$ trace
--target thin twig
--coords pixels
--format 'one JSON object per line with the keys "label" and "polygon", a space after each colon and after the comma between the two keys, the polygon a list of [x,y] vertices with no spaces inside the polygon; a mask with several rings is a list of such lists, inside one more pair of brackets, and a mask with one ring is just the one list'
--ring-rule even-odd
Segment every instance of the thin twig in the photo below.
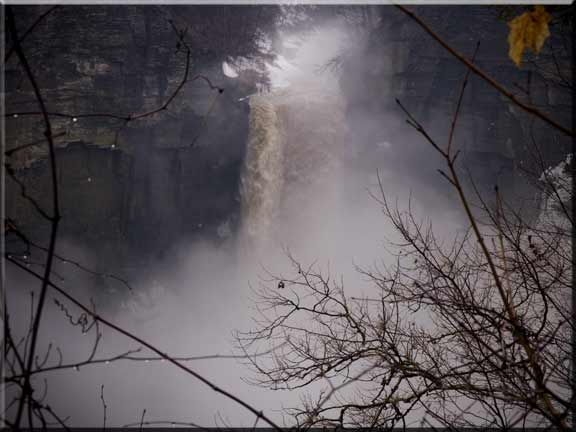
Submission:
{"label": "thin twig", "polygon": [[[465,77],[462,83],[461,89],[459,95],[455,112],[453,118],[448,140],[447,153],[450,154],[457,120],[459,116],[466,87],[467,86],[471,69],[467,69]],[[479,50],[480,42],[477,42],[471,61],[473,63]]]}
{"label": "thin twig", "polygon": [[143,425],[144,421],[144,418],[146,413],[146,409],[144,407],[140,421],[140,423],[139,428],[140,432],[142,432]]}
{"label": "thin twig", "polygon": [[102,431],[105,431],[106,429],[107,415],[107,405],[105,401],[104,394],[104,384],[101,385],[100,394],[100,398],[102,402],[103,408],[103,426]]}

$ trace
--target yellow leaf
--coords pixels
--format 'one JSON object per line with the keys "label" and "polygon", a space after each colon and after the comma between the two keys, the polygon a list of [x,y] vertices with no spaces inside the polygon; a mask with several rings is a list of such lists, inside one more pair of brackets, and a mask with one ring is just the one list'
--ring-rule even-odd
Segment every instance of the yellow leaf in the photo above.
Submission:
{"label": "yellow leaf", "polygon": [[548,24],[551,18],[544,6],[536,5],[533,11],[526,12],[510,21],[508,24],[510,31],[508,39],[509,47],[509,55],[516,65],[520,66],[524,50],[527,48],[531,49],[534,53],[539,53],[545,41],[550,35]]}

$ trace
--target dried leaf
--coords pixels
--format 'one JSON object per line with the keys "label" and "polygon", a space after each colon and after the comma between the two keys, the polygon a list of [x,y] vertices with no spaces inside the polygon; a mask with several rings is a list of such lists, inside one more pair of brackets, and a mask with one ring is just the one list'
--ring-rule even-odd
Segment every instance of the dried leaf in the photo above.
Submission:
{"label": "dried leaf", "polygon": [[508,39],[509,47],[509,55],[516,65],[520,66],[524,50],[527,48],[531,49],[534,53],[538,53],[546,40],[550,34],[548,26],[551,17],[544,7],[540,5],[536,5],[533,11],[526,12],[510,21],[508,24],[510,31]]}

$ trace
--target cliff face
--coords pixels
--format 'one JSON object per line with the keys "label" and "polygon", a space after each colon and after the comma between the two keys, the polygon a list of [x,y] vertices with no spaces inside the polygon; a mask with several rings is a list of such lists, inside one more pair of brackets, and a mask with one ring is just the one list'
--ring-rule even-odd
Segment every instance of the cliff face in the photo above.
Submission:
{"label": "cliff face", "polygon": [[[67,6],[56,8],[24,41],[23,47],[40,87],[49,112],[69,115],[51,117],[55,139],[62,208],[61,234],[97,249],[103,260],[116,263],[131,255],[159,256],[165,253],[179,240],[207,234],[224,236],[227,230],[221,228],[236,224],[239,207],[236,191],[247,136],[248,110],[245,102],[237,100],[253,90],[245,83],[230,83],[221,71],[221,61],[191,51],[189,79],[164,111],[129,122],[109,115],[124,117],[148,112],[162,107],[185,77],[186,53],[178,44],[178,36],[170,24],[170,11],[154,6]],[[30,84],[13,55],[6,69],[6,111],[13,114],[6,121],[6,150],[41,140],[44,127],[40,116],[24,114],[38,109]],[[47,145],[41,142],[7,156],[7,161],[30,194],[47,209],[51,209],[51,186],[48,181]],[[46,225],[20,195],[20,190],[11,178],[6,179],[7,216],[37,237],[45,234]],[[15,7],[16,23],[21,33],[46,7]],[[226,89],[223,93],[211,88],[204,78],[193,80],[198,74],[206,77],[213,85]],[[106,116],[82,116],[96,113]]]}
{"label": "cliff face", "polygon": [[[165,110],[126,123],[123,118],[155,110],[168,101],[185,76],[186,58],[170,20],[183,24],[177,8],[126,6],[62,6],[50,13],[22,44],[50,112],[69,115],[51,117],[56,143],[62,210],[61,234],[96,249],[102,268],[117,268],[139,255],[154,260],[167,254],[179,242],[203,236],[222,240],[237,226],[240,210],[238,188],[248,132],[248,103],[242,99],[255,90],[252,81],[240,79],[230,80],[221,73],[221,59],[198,48],[191,52],[189,79]],[[345,120],[353,145],[350,154],[368,154],[361,169],[373,175],[378,167],[392,170],[399,182],[410,181],[410,173],[418,170],[426,174],[436,193],[430,195],[431,204],[447,189],[435,169],[442,164],[418,134],[406,125],[404,116],[395,102],[396,98],[440,140],[446,138],[465,68],[407,17],[392,7],[375,7],[377,24],[363,45],[346,54],[340,79],[346,110]],[[530,155],[532,135],[543,150],[545,163],[551,164],[563,158],[567,147],[549,128],[531,120],[479,78],[470,77],[455,140],[464,160],[485,190],[491,190],[496,181],[516,194],[527,184],[519,176]],[[529,85],[531,102],[542,106],[563,124],[570,124],[571,95],[529,67],[518,70],[507,57],[507,27],[486,7],[421,7],[413,9],[459,51],[470,57],[478,40],[482,41],[475,62],[509,88]],[[50,210],[51,192],[41,116],[24,114],[38,109],[32,89],[14,55],[6,66],[6,112],[14,114],[6,119],[6,150],[37,142],[7,156],[7,161],[29,194]],[[46,235],[46,225],[20,195],[20,189],[11,178],[6,178],[6,215],[35,237]],[[48,6],[15,6],[17,28],[22,33]],[[204,79],[191,80],[198,75],[208,78],[213,85],[225,88],[224,94],[212,89]],[[569,58],[558,56],[561,71],[569,70]]]}
{"label": "cliff face", "polygon": [[[443,164],[422,136],[404,122],[406,118],[395,100],[399,100],[439,143],[445,144],[466,70],[464,66],[411,19],[391,5],[373,9],[379,23],[370,33],[363,48],[350,53],[344,63],[341,83],[348,103],[348,117],[353,141],[359,143],[360,152],[372,154],[373,169],[385,167],[410,181],[410,172],[428,172],[429,184],[436,185],[436,195],[441,196],[447,189],[445,183],[435,170]],[[496,182],[511,198],[531,193],[525,171],[541,172],[543,167],[537,162],[536,145],[542,153],[544,167],[558,163],[570,149],[570,140],[540,121],[522,111],[480,78],[471,74],[466,90],[453,144],[459,149],[461,166],[468,167],[481,191],[492,194]],[[560,81],[570,75],[571,42],[562,39],[571,32],[557,27],[551,29],[552,35],[539,56],[526,55],[522,67],[518,69],[508,56],[508,27],[505,20],[498,18],[496,7],[454,6],[417,6],[409,7],[458,52],[471,58],[479,42],[475,63],[525,102],[536,105],[562,124],[569,126],[571,122],[571,93]]]}

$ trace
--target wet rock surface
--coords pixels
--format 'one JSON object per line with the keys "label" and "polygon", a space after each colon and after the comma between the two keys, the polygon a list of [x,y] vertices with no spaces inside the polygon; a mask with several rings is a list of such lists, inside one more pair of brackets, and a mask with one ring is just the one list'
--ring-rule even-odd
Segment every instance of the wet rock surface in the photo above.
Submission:
{"label": "wet rock surface", "polygon": [[[49,112],[63,114],[51,116],[55,141],[62,210],[61,236],[96,249],[96,254],[115,268],[138,256],[153,260],[168,255],[179,241],[205,236],[216,237],[220,225],[237,223],[239,207],[236,189],[244,154],[248,123],[248,110],[245,102],[238,102],[251,88],[233,83],[221,73],[221,61],[208,59],[200,53],[191,52],[188,80],[164,111],[128,122],[111,116],[129,117],[155,110],[165,104],[185,77],[186,53],[178,44],[178,36],[169,22],[170,12],[154,6],[68,6],[56,8],[24,41],[23,48],[40,87]],[[14,114],[6,122],[6,150],[41,141],[9,155],[7,162],[30,195],[46,209],[51,209],[51,188],[46,143],[42,141],[43,124],[41,116],[24,114],[39,111],[32,89],[14,55],[6,68],[6,112]],[[35,238],[44,240],[49,226],[20,195],[20,188],[9,176],[6,181],[6,214]],[[48,7],[15,7],[17,26],[23,30]],[[212,90],[204,78],[193,80],[199,74],[224,91]],[[82,116],[97,113],[103,116]]]}
{"label": "wet rock surface", "polygon": [[[347,115],[352,141],[359,143],[355,153],[370,154],[371,166],[363,166],[362,170],[390,169],[404,182],[410,183],[410,173],[416,171],[428,178],[427,185],[433,185],[431,203],[447,193],[446,183],[436,171],[443,163],[420,135],[408,125],[396,99],[423,125],[434,139],[445,145],[466,70],[464,66],[411,19],[393,7],[377,7],[375,12],[380,22],[372,31],[363,48],[350,53],[344,63],[341,83],[347,103]],[[461,150],[460,161],[464,173],[470,172],[483,193],[492,194],[496,184],[510,197],[524,199],[532,193],[526,173],[540,170],[533,142],[541,149],[544,166],[554,165],[564,158],[570,147],[570,141],[547,125],[522,111],[480,78],[472,74],[468,82],[454,139],[454,148]],[[540,57],[527,55],[522,68],[517,68],[508,56],[508,28],[495,7],[465,6],[416,6],[410,8],[440,36],[456,50],[470,59],[479,43],[475,63],[508,89],[513,90],[520,100],[533,104],[564,125],[571,125],[570,92],[559,81],[557,71],[548,58],[554,50],[560,73],[570,76],[570,50],[563,49],[565,31],[551,29],[552,35]],[[529,94],[524,93],[521,88],[529,88]]]}
{"label": "wet rock surface", "polygon": [[[61,235],[96,249],[102,268],[132,266],[135,255],[148,263],[169,256],[178,243],[203,237],[220,241],[236,230],[240,216],[239,182],[248,134],[248,101],[238,101],[255,91],[250,80],[232,80],[222,74],[221,59],[197,49],[191,52],[189,79],[201,74],[226,91],[212,90],[204,79],[187,82],[165,110],[126,123],[125,118],[158,109],[169,99],[184,77],[187,57],[170,22],[175,10],[154,6],[69,6],[56,8],[22,43],[50,112],[65,114],[52,116],[62,207]],[[446,138],[465,68],[407,17],[392,7],[377,7],[378,23],[362,46],[346,54],[340,74],[347,129],[355,148],[347,148],[349,163],[370,160],[358,168],[372,175],[380,168],[393,170],[400,182],[410,182],[410,171],[419,169],[432,191],[429,205],[438,205],[439,198],[447,195],[446,186],[436,170],[442,162],[404,120],[396,98],[441,141]],[[530,119],[479,78],[470,77],[455,139],[464,164],[469,167],[483,190],[491,190],[496,182],[513,195],[526,189],[526,180],[520,180],[532,137],[546,149],[544,159],[549,165],[564,158],[568,142],[555,143],[550,128]],[[461,53],[471,56],[479,39],[481,43],[475,62],[509,88],[530,82],[530,100],[564,124],[570,124],[571,101],[565,92],[528,68],[517,69],[507,57],[507,27],[488,7],[417,7],[413,10]],[[14,54],[6,66],[6,112],[14,114],[6,120],[6,150],[38,142],[10,155],[6,161],[29,193],[46,209],[51,209],[51,190],[41,116],[25,114],[39,111],[32,89]],[[20,195],[20,189],[9,176],[6,180],[6,214],[35,238],[45,240],[49,226]],[[18,29],[26,29],[48,6],[19,6],[15,8]],[[559,57],[561,70],[565,70],[566,58]],[[95,113],[119,116],[87,116]]]}

